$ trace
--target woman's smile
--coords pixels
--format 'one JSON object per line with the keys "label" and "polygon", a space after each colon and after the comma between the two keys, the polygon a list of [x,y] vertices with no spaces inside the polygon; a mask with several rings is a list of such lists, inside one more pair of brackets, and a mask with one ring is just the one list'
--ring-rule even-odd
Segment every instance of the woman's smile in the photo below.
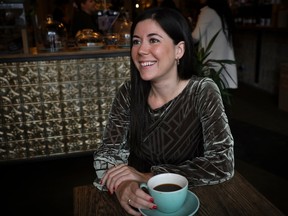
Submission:
{"label": "woman's smile", "polygon": [[140,62],[140,65],[143,67],[153,66],[156,62],[157,61],[148,61],[146,62]]}

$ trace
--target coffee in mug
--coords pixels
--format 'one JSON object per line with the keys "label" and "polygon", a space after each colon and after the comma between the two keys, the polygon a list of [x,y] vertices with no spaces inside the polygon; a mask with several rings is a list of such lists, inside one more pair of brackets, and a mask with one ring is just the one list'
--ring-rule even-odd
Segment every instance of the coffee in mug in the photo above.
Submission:
{"label": "coffee in mug", "polygon": [[163,184],[159,185],[155,187],[154,186],[154,190],[165,192],[170,192],[180,190],[182,187],[176,184]]}

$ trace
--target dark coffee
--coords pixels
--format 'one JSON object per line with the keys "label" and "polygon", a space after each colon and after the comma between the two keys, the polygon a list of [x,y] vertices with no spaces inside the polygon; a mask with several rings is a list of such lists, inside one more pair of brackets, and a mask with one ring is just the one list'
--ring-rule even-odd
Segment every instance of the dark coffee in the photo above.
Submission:
{"label": "dark coffee", "polygon": [[163,192],[170,192],[180,190],[182,187],[178,185],[174,184],[163,184],[159,185],[158,184],[155,188],[154,186],[154,190],[155,190]]}

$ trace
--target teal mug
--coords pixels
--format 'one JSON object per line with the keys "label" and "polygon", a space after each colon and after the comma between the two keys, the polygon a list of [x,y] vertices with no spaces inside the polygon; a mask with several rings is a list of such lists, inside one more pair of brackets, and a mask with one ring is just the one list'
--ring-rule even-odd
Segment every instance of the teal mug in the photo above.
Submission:
{"label": "teal mug", "polygon": [[183,176],[178,174],[170,173],[165,173],[156,175],[149,179],[148,183],[142,183],[139,188],[146,188],[151,196],[154,198],[154,202],[157,206],[157,210],[158,210],[164,213],[170,213],[175,212],[181,208],[185,201],[188,191],[188,180]]}

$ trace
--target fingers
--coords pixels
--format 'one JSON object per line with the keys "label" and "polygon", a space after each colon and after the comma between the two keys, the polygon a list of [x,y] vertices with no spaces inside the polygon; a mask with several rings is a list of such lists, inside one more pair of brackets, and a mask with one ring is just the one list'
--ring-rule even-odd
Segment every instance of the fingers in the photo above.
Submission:
{"label": "fingers", "polygon": [[138,210],[135,206],[136,204],[134,200],[136,199],[136,195],[133,193],[133,189],[138,187],[138,183],[136,182],[130,181],[126,181],[120,186],[116,193],[116,195],[121,205],[125,210],[127,212],[131,215],[141,215]]}
{"label": "fingers", "polygon": [[107,173],[108,178],[106,182],[106,187],[110,188],[111,190],[115,191],[117,188],[121,183],[122,182],[126,180],[131,180],[136,179],[131,176],[131,172],[128,166],[124,165],[120,165],[108,171],[111,171]]}
{"label": "fingers", "polygon": [[106,186],[110,192],[112,194],[118,187],[123,181],[131,180],[135,180],[138,181],[139,179],[140,174],[135,170],[133,168],[123,164],[122,164],[109,169],[102,179],[102,184],[106,184]]}
{"label": "fingers", "polygon": [[[120,166],[117,166],[108,170],[103,179],[103,184],[106,184],[106,186],[110,192],[111,193],[113,193],[117,188],[121,182],[121,178],[123,178],[123,176],[127,175],[127,166],[123,165],[118,165]],[[120,182],[117,184],[115,183]]]}
{"label": "fingers", "polygon": [[145,208],[156,209],[157,207],[153,202],[153,200],[151,196],[147,194],[141,189],[139,187],[138,183],[134,181],[127,181],[125,182],[119,186],[119,190],[117,190],[116,194],[121,205],[129,214],[134,215],[139,215],[138,209],[141,208]]}
{"label": "fingers", "polygon": [[143,190],[139,188],[138,183],[134,182],[130,182],[130,183],[125,182],[123,187],[122,184],[119,189],[119,192],[117,191],[118,194],[122,195],[120,199],[123,204],[129,203],[128,204],[131,206],[137,208],[147,208],[154,209],[157,207],[156,206],[153,202],[153,198],[148,194],[143,191]]}
{"label": "fingers", "polygon": [[141,215],[141,214],[138,210],[137,208],[133,207],[133,203],[134,204],[132,200],[130,199],[128,199],[127,203],[123,204],[120,203],[127,213],[129,213],[129,215]]}
{"label": "fingers", "polygon": [[153,209],[157,209],[157,206],[155,205],[153,197],[152,197],[141,189],[139,188],[135,190],[135,201],[133,198],[133,203],[135,203],[134,207],[141,208],[148,209],[146,208]]}
{"label": "fingers", "polygon": [[[106,172],[102,178],[100,183],[103,185],[106,185],[107,189],[111,192],[111,188],[108,188],[107,183],[108,179],[110,178],[111,174],[116,171],[117,173],[117,170],[124,166],[124,164],[120,164],[122,165],[115,166],[112,168],[111,168],[108,170]],[[113,177],[115,175],[114,173]]]}

